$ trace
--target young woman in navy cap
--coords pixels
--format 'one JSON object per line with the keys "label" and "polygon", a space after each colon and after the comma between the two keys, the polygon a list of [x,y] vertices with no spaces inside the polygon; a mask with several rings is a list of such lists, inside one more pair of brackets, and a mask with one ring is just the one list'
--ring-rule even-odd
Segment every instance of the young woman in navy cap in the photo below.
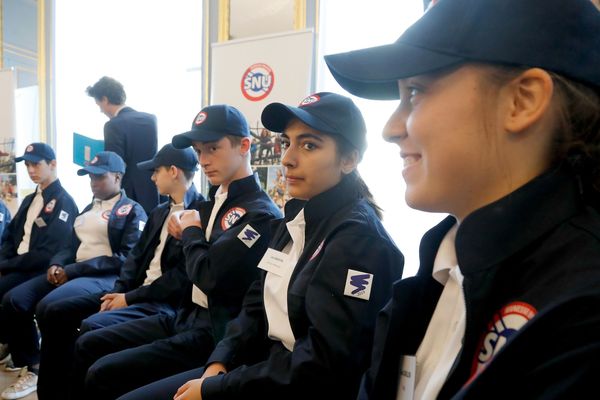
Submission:
{"label": "young woman in navy cap", "polygon": [[365,128],[361,113],[350,99],[331,93],[318,93],[308,97],[297,108],[273,102],[262,113],[262,124],[271,131],[282,132],[283,163],[291,200],[285,205],[285,218],[274,223],[272,243],[257,267],[263,270],[260,278],[248,291],[241,314],[228,325],[224,339],[217,344],[204,369],[193,370],[150,385],[122,397],[128,399],[153,397],[183,399],[240,398],[296,398],[314,396],[325,398],[347,399],[356,398],[359,380],[369,361],[376,313],[389,300],[393,281],[401,277],[403,257],[381,225],[379,210],[356,169],[366,145]]}
{"label": "young woman in navy cap", "polygon": [[595,392],[600,363],[600,220],[599,212],[600,158],[600,14],[589,0],[441,0],[393,44],[326,57],[334,77],[350,92],[369,98],[400,98],[400,104],[384,128],[384,139],[400,146],[407,203],[416,209],[452,214],[424,236],[421,246],[421,268],[416,276],[396,283],[392,300],[384,309],[377,326],[372,364],[361,386],[360,398],[384,399],[409,398],[580,398]]}

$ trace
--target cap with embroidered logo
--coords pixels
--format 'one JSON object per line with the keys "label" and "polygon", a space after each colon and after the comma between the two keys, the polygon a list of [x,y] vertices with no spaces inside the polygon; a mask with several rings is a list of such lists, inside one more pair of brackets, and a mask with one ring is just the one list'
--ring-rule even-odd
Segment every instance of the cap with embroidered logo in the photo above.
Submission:
{"label": "cap with embroidered logo", "polygon": [[149,160],[137,163],[138,168],[142,170],[153,170],[159,167],[163,166],[167,167],[174,166],[186,171],[197,171],[197,163],[198,165],[197,157],[194,151],[191,147],[180,149],[175,148],[172,144],[165,144],[151,160]]}
{"label": "cap with embroidered logo", "polygon": [[600,12],[590,0],[440,0],[392,44],[325,56],[325,60],[333,76],[344,89],[357,96],[374,99],[398,99],[397,80],[423,74],[431,73],[466,62],[479,62],[505,65],[539,67],[559,74],[574,80],[600,87]]}
{"label": "cap with embroidered logo", "polygon": [[362,155],[366,149],[366,126],[361,112],[350,98],[329,92],[320,92],[311,95],[302,100],[298,107],[291,106],[280,103],[272,103],[266,106],[262,113],[261,118],[264,127],[275,132],[283,132],[291,119],[296,118],[313,129],[325,133],[342,137],[355,147]]}
{"label": "cap with embroidered logo", "polygon": [[110,151],[103,151],[97,153],[87,166],[78,170],[77,173],[80,176],[87,174],[102,175],[108,172],[114,172],[124,174],[125,172],[125,164],[122,158],[117,153]]}
{"label": "cap with embroidered logo", "polygon": [[38,163],[42,160],[50,161],[56,159],[55,153],[53,149],[48,145],[40,142],[35,142],[37,143],[32,143],[27,146],[23,155],[15,158],[15,162],[25,161],[29,161],[34,163]]}
{"label": "cap with embroidered logo", "polygon": [[228,135],[244,137],[250,137],[250,132],[246,119],[240,111],[234,107],[227,105],[212,105],[202,109],[195,117],[190,131],[176,135],[172,139],[172,143],[175,148],[183,148],[191,146],[193,142],[210,142],[217,141]]}

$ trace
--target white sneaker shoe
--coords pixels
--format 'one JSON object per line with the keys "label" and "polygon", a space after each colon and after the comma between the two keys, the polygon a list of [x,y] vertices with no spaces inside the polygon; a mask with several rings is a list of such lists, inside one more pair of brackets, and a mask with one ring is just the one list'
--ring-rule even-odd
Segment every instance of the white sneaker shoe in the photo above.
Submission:
{"label": "white sneaker shoe", "polygon": [[0,343],[0,364],[5,364],[10,358],[10,353],[8,349],[8,346],[9,345]]}
{"label": "white sneaker shoe", "polygon": [[16,382],[10,385],[3,391],[1,395],[3,399],[9,400],[20,399],[37,390],[37,385],[38,377],[36,374],[27,371],[27,368],[23,368],[19,374],[19,376]]}

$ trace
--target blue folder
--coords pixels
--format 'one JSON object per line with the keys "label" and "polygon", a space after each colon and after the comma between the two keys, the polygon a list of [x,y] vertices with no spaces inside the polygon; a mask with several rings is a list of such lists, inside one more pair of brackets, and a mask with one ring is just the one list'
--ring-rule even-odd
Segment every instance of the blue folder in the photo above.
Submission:
{"label": "blue folder", "polygon": [[73,132],[73,162],[78,165],[83,166],[87,166],[92,158],[99,152],[104,150],[104,141],[99,139],[95,139]]}

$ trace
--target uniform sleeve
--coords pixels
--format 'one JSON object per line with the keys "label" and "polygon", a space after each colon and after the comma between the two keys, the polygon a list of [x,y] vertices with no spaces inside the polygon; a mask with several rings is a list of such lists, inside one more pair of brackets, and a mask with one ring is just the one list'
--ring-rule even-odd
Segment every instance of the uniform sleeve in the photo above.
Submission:
{"label": "uniform sleeve", "polygon": [[[271,351],[265,360],[252,365],[243,366],[223,375],[206,379],[202,387],[203,399],[234,397],[242,393],[249,398],[260,397],[260,393],[295,393],[308,396],[315,394],[315,388],[335,387],[340,398],[356,396],[361,375],[367,367],[370,356],[373,332],[377,313],[390,298],[393,282],[401,277],[403,257],[394,245],[378,237],[373,237],[366,234],[339,234],[324,245],[323,253],[304,293],[294,293],[293,282],[288,293],[288,301],[300,301],[306,309],[307,335],[296,338],[293,351],[287,351],[282,347],[277,351]],[[345,294],[350,269],[372,275],[370,294],[366,300]]]}
{"label": "uniform sleeve", "polygon": [[237,317],[228,323],[224,337],[217,345],[215,349],[207,361],[207,365],[217,362],[224,364],[228,370],[232,370],[240,365],[258,357],[260,353],[265,351],[267,345],[265,328],[266,324],[263,301],[262,281],[258,279],[253,282],[245,296],[241,312]]}
{"label": "uniform sleeve", "polygon": [[126,260],[121,268],[119,277],[115,283],[113,290],[113,292],[122,293],[132,289],[135,285],[138,272],[145,257],[145,252],[154,250],[147,247],[151,238],[149,233],[153,232],[155,220],[151,215],[140,236],[139,240],[128,254]]}
{"label": "uniform sleeve", "polygon": [[128,305],[144,302],[168,302],[174,299],[180,294],[182,289],[188,281],[184,263],[180,262],[175,266],[170,266],[170,269],[164,273],[150,284],[141,286],[126,293],[125,296]]}
{"label": "uniform sleeve", "polygon": [[65,266],[65,272],[69,279],[86,276],[114,274],[119,272],[131,249],[136,245],[140,238],[141,232],[139,228],[140,221],[147,221],[147,215],[140,205],[136,203],[128,215],[118,248],[113,253],[111,257],[105,256],[95,257],[91,259]]}
{"label": "uniform sleeve", "polygon": [[[183,233],[182,239],[187,271],[190,280],[208,296],[214,295],[218,296],[230,293],[239,293],[240,303],[248,287],[258,277],[258,270],[256,266],[267,248],[270,235],[270,222],[274,216],[270,214],[249,212],[223,233],[213,242],[205,241],[204,230],[197,227],[188,227]],[[250,246],[246,245],[239,235],[249,227],[260,235]]]}
{"label": "uniform sleeve", "polygon": [[[71,198],[67,196],[62,196],[60,203],[56,205],[50,218],[46,220],[46,227],[42,228],[45,231],[39,233],[39,239],[32,243],[33,248],[28,252],[21,255],[17,255],[0,263],[0,272],[3,273],[16,270],[25,271],[42,270],[48,268],[51,257],[56,253],[70,246],[73,233],[73,226],[74,220],[78,214],[77,207]],[[65,219],[63,211],[68,214]],[[61,219],[61,214],[63,214],[63,218]]]}
{"label": "uniform sleeve", "polygon": [[104,151],[112,151],[118,154],[124,160],[126,160],[125,150],[125,135],[122,134],[117,130],[113,121],[107,121],[104,126]]}

